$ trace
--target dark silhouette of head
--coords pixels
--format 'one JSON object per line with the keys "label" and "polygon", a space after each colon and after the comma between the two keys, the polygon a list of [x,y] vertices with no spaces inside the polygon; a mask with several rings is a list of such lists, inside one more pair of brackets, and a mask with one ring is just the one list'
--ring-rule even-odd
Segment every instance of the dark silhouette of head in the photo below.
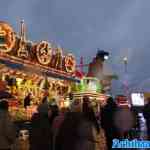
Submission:
{"label": "dark silhouette of head", "polygon": [[29,94],[25,97],[28,97],[30,100],[32,97],[32,93],[27,93]]}
{"label": "dark silhouette of head", "polygon": [[109,97],[107,100],[107,106],[114,107],[116,107],[117,106],[112,97]]}
{"label": "dark silhouette of head", "polygon": [[0,110],[8,110],[8,106],[9,106],[7,101],[5,100],[1,100],[0,103]]}

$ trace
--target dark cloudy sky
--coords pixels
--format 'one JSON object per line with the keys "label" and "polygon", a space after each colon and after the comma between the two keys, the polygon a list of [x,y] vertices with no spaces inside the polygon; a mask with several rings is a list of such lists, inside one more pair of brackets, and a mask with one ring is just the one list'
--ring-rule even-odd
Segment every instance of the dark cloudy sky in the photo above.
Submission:
{"label": "dark cloudy sky", "polygon": [[[18,31],[19,19],[24,19],[28,27],[28,38],[34,41],[45,40],[58,44],[69,51],[73,52],[77,57],[84,56],[86,61],[90,60],[91,57],[95,55],[97,48],[108,50],[111,52],[111,59],[108,61],[113,71],[117,73],[120,77],[120,81],[115,81],[114,84],[117,90],[121,87],[121,84],[124,79],[127,79],[130,86],[133,87],[139,87],[136,89],[141,89],[140,86],[141,84],[144,88],[145,82],[148,90],[150,87],[147,81],[150,76],[149,64],[150,48],[150,21],[149,17],[150,11],[149,7],[150,5],[150,1],[146,0],[1,0],[0,11],[0,20],[9,21],[17,32]],[[128,69],[128,73],[125,77],[124,73],[122,60],[124,56],[127,56],[129,60]]]}

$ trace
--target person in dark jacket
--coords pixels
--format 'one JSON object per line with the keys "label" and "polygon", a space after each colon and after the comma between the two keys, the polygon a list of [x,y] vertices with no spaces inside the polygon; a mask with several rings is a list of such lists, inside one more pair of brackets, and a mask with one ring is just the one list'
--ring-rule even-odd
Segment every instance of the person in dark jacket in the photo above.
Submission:
{"label": "person in dark jacket", "polygon": [[[55,144],[55,150],[106,150],[105,138],[103,130],[101,130],[98,123],[94,112],[90,104],[89,99],[87,96],[83,101],[82,109],[79,105],[79,107],[75,106],[76,107],[72,110],[75,112],[71,112],[67,113],[56,137]],[[80,108],[80,112],[79,110]]]}
{"label": "person in dark jacket", "polygon": [[50,145],[51,145],[50,141],[51,137],[51,129],[49,123],[48,113],[49,109],[48,105],[40,105],[38,109],[38,113],[34,114],[31,121],[31,125],[30,142],[30,150],[50,150]]}
{"label": "person in dark jacket", "polygon": [[50,106],[50,110],[49,121],[49,125],[51,129],[51,150],[53,146],[52,144],[54,143],[53,140],[53,135],[54,137],[52,127],[54,120],[58,115],[59,109],[57,105],[53,105],[52,107],[50,104],[49,108]]}
{"label": "person in dark jacket", "polygon": [[55,149],[53,150],[76,150],[76,145],[78,137],[78,135],[77,130],[81,120],[81,116],[80,113],[76,112],[69,112],[65,117],[63,122],[60,127],[59,131],[55,139],[55,147],[54,145]]}
{"label": "person in dark jacket", "polygon": [[117,106],[112,97],[110,97],[109,99],[108,97],[107,103],[101,110],[101,125],[105,132],[107,141],[108,150],[111,150],[112,148],[112,142],[113,138],[117,137],[117,131],[114,125],[114,116],[117,109]]}
{"label": "person in dark jacket", "polygon": [[52,125],[54,120],[57,115],[58,117],[59,109],[57,105],[52,105],[54,106],[50,106],[51,114],[50,118],[49,116],[49,121],[50,125]]}
{"label": "person in dark jacket", "polygon": [[16,138],[16,128],[12,121],[10,116],[8,112],[8,102],[6,100],[2,100],[1,102],[0,100],[0,150],[11,150],[11,149],[15,142]]}
{"label": "person in dark jacket", "polygon": [[32,94],[30,93],[25,97],[24,102],[24,108],[27,108],[27,106],[30,106],[30,102],[32,101]]}
{"label": "person in dark jacket", "polygon": [[149,141],[150,139],[150,98],[148,98],[148,102],[144,107],[143,111],[143,115],[146,121],[147,129],[147,133]]}
{"label": "person in dark jacket", "polygon": [[83,100],[83,108],[82,106],[83,117],[79,125],[78,134],[79,139],[77,141],[76,146],[76,150],[81,150],[79,149],[86,150],[105,150],[107,149],[106,140],[105,134],[103,129],[100,126],[98,122],[97,118],[90,101],[88,97],[84,97]]}

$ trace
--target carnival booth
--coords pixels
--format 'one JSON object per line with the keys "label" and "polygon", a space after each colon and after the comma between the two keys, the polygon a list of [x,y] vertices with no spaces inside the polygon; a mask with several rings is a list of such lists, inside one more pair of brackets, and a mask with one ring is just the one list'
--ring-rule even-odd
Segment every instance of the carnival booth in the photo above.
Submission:
{"label": "carnival booth", "polygon": [[[12,27],[8,23],[0,21],[0,76],[1,80],[7,82],[7,88],[9,91],[14,96],[22,107],[23,100],[28,93],[32,93],[33,98],[32,103],[34,106],[39,104],[45,90],[49,93],[49,99],[57,97],[58,102],[60,97],[64,97],[70,93],[71,87],[71,82],[80,82],[80,80],[76,79],[74,75],[75,71],[76,62],[75,58],[71,53],[64,55],[62,48],[53,45],[47,41],[43,41],[35,43],[30,41],[26,39],[25,23],[21,20],[21,30],[19,35],[15,33]],[[35,110],[35,108],[32,109]],[[17,109],[18,112],[18,108]]]}
{"label": "carnival booth", "polygon": [[[76,65],[80,68],[80,72],[79,70],[76,70],[76,76],[80,78],[81,82],[79,83],[73,83],[72,89],[73,93],[73,96],[75,100],[78,99],[80,100],[80,104],[82,104],[83,98],[85,96],[89,98],[94,108],[95,106],[96,111],[100,111],[100,107],[103,107],[107,102],[108,97],[110,97],[110,95],[112,80],[119,78],[112,72],[108,72],[104,71],[104,61],[108,59],[109,53],[102,50],[98,50],[96,55],[89,64],[85,64],[83,63],[83,59],[81,56],[80,65]],[[88,69],[87,73],[84,72],[83,67],[88,67]]]}
{"label": "carnival booth", "polygon": [[106,104],[108,96],[108,95],[102,93],[102,86],[97,78],[91,77],[84,77],[82,78],[80,83],[74,83],[74,86],[72,86],[73,95],[73,99],[75,100],[79,100],[81,105],[82,105],[83,101],[84,96],[85,97],[88,97],[90,100],[91,104],[94,108],[96,112],[99,112],[100,111],[100,107]]}

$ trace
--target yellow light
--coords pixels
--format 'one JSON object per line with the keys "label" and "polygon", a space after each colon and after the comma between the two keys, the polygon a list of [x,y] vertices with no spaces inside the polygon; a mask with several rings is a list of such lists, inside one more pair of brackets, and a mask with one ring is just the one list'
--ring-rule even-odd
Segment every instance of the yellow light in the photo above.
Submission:
{"label": "yellow light", "polygon": [[17,78],[17,84],[20,85],[22,81],[22,79],[21,78]]}
{"label": "yellow light", "polygon": [[68,101],[64,101],[64,105],[65,107],[69,107],[70,106],[70,102]]}

